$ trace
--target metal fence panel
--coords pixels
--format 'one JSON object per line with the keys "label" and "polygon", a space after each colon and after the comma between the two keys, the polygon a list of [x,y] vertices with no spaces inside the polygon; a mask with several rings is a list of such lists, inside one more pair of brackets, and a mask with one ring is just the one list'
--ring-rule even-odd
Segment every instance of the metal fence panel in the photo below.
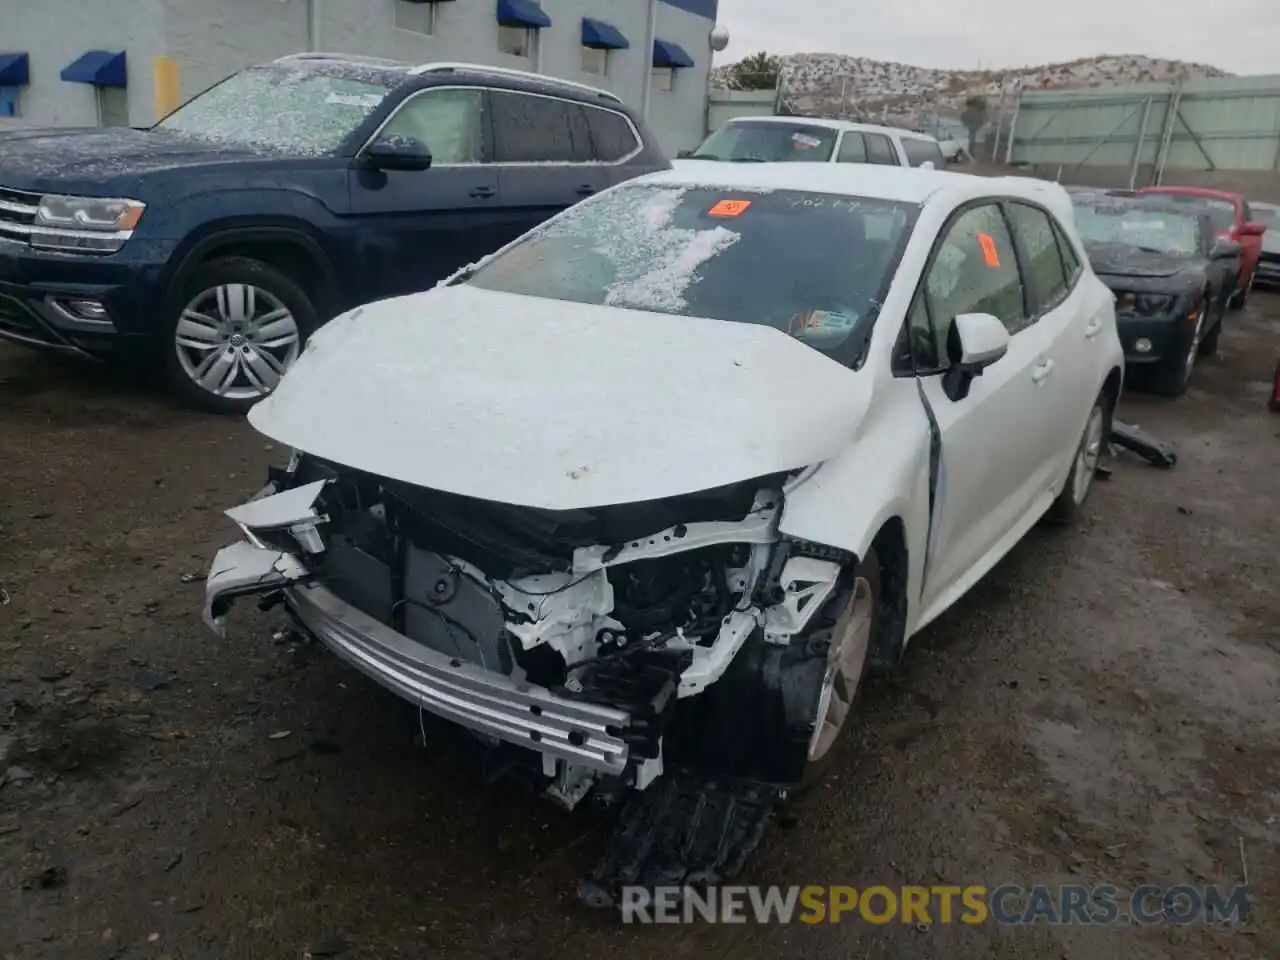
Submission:
{"label": "metal fence panel", "polygon": [[1280,75],[1149,84],[1072,91],[1024,91],[1017,100],[1011,120],[1012,144],[1000,153],[1015,162],[1039,165],[1125,167],[1135,171],[1149,167],[1157,182],[1166,170],[1240,171],[1280,171]]}

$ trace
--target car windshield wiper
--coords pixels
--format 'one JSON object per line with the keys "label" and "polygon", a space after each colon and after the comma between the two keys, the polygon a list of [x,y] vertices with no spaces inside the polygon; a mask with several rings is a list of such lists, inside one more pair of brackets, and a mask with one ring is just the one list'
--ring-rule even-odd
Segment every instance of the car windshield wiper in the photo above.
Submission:
{"label": "car windshield wiper", "polygon": [[684,159],[698,159],[718,161],[722,159],[714,154],[693,153]]}

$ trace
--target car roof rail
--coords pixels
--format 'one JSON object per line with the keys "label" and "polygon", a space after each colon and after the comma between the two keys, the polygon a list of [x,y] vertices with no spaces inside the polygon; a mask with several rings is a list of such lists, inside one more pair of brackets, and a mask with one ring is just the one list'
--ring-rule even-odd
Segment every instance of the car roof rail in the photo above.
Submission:
{"label": "car roof rail", "polygon": [[275,63],[302,61],[333,61],[376,66],[405,68],[409,66],[406,62],[392,59],[337,52],[302,52],[287,55],[276,58]]}
{"label": "car roof rail", "polygon": [[518,78],[537,83],[566,88],[592,94],[609,101],[621,104],[623,99],[610,91],[580,83],[530,71],[465,62],[431,62],[412,67],[408,72],[415,77],[433,73],[463,72],[483,75]]}

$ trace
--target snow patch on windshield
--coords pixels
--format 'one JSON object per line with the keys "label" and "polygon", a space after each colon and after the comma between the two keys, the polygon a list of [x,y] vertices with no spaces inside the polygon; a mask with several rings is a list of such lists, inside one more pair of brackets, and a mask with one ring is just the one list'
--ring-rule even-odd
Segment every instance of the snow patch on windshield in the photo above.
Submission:
{"label": "snow patch on windshield", "polygon": [[[603,196],[593,206],[591,224],[609,224],[615,228],[606,235],[590,238],[592,252],[605,259],[613,267],[613,277],[605,290],[604,305],[676,313],[687,307],[686,292],[695,281],[698,269],[738,241],[739,234],[722,226],[706,229],[680,228],[673,221],[688,188],[656,189],[637,210],[629,190],[615,195],[619,205],[618,216],[611,216],[598,205],[610,203],[615,197]],[[571,215],[558,220],[547,232],[572,237],[580,231],[582,218]]]}

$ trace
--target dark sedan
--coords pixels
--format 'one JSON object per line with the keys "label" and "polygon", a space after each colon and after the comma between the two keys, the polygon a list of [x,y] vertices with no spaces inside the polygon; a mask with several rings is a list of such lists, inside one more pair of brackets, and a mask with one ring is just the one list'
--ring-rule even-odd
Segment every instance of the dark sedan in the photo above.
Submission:
{"label": "dark sedan", "polygon": [[1073,199],[1076,223],[1096,274],[1116,293],[1117,322],[1132,380],[1139,381],[1155,392],[1174,397],[1185,392],[1197,357],[1215,352],[1242,251],[1238,243],[1217,238],[1211,222],[1203,212],[1112,196],[1076,195]]}

